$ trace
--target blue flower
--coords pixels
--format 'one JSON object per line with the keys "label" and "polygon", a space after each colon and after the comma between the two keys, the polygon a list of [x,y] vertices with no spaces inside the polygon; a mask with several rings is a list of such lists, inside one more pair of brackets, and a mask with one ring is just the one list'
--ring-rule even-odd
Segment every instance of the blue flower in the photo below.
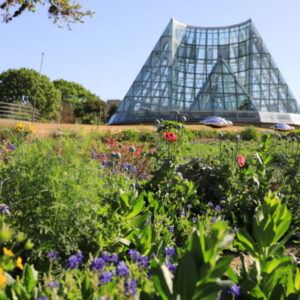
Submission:
{"label": "blue flower", "polygon": [[129,278],[126,281],[124,287],[125,285],[125,292],[126,296],[135,295],[137,292],[136,287],[137,285],[136,280]]}
{"label": "blue flower", "polygon": [[116,254],[112,254],[111,257],[111,262],[116,263],[118,263],[119,259],[118,255]]}
{"label": "blue flower", "polygon": [[93,149],[92,154],[91,156],[93,157],[91,158],[96,160],[98,156],[96,151],[94,150]]}
{"label": "blue flower", "polygon": [[107,266],[109,266],[111,261],[111,256],[108,252],[104,251],[106,252],[102,252],[100,256],[105,262]]}
{"label": "blue flower", "polygon": [[1,213],[5,214],[9,214],[9,209],[7,205],[5,204],[0,204],[0,209]]}
{"label": "blue flower", "polygon": [[89,269],[90,267],[90,271],[94,270],[94,269],[98,271],[102,270],[104,266],[105,262],[102,258],[99,258],[97,257],[92,260]]}
{"label": "blue flower", "polygon": [[107,184],[105,184],[104,188],[108,188],[109,186],[108,182]]}
{"label": "blue flower", "polygon": [[168,229],[170,233],[174,233],[174,225],[170,225],[168,228]]}
{"label": "blue flower", "polygon": [[108,167],[108,161],[104,160],[106,161],[102,161],[102,165],[105,167]]}
{"label": "blue flower", "polygon": [[221,209],[220,205],[217,205],[214,210],[215,210],[215,212],[221,211]]}
{"label": "blue flower", "polygon": [[231,286],[228,290],[228,294],[230,294],[236,296],[240,295],[241,291],[241,290],[240,286],[232,285],[234,286]]}
{"label": "blue flower", "polygon": [[238,227],[234,226],[232,231],[233,233],[237,233],[238,231]]}
{"label": "blue flower", "polygon": [[208,206],[211,207],[213,207],[213,203],[210,201],[209,203],[208,201]]}
{"label": "blue flower", "polygon": [[117,266],[116,272],[117,276],[121,278],[121,277],[125,277],[125,276],[129,275],[129,268],[125,262],[126,261],[121,261]]}
{"label": "blue flower", "polygon": [[197,217],[193,217],[192,220],[193,223],[197,223],[198,222],[198,218]]}
{"label": "blue flower", "polygon": [[43,297],[38,297],[34,299],[36,300],[47,300],[47,297],[45,296],[41,296]]}
{"label": "blue flower", "polygon": [[99,278],[100,284],[101,285],[102,285],[106,283],[114,281],[113,280],[112,278],[114,274],[113,271],[106,271],[108,272],[103,272]]}
{"label": "blue flower", "polygon": [[218,218],[213,217],[210,221],[211,225],[212,224],[216,223],[217,219]]}
{"label": "blue flower", "polygon": [[49,260],[55,260],[59,257],[58,256],[56,252],[57,251],[48,251],[47,256]]}
{"label": "blue flower", "polygon": [[176,266],[172,264],[170,260],[167,260],[166,259],[165,264],[172,273],[174,273],[176,270]]}
{"label": "blue flower", "polygon": [[147,175],[146,174],[142,174],[141,176],[141,180],[147,180]]}
{"label": "blue flower", "polygon": [[78,269],[78,264],[82,262],[82,260],[83,256],[81,252],[76,253],[78,254],[72,255],[72,256],[68,258],[68,261],[66,267],[68,269],[74,270],[72,269]]}
{"label": "blue flower", "polygon": [[182,217],[185,217],[185,210],[182,210],[180,213],[181,218]]}
{"label": "blue flower", "polygon": [[140,253],[136,252],[138,251],[134,249],[130,249],[128,252],[128,257],[130,257],[133,261],[137,261],[139,259],[140,255]]}
{"label": "blue flower", "polygon": [[167,257],[172,258],[175,254],[175,248],[171,247],[166,248],[164,249],[165,257]]}
{"label": "blue flower", "polygon": [[48,287],[52,290],[57,287],[57,288],[61,288],[61,283],[56,280],[52,281],[54,282],[49,282],[48,285]]}
{"label": "blue flower", "polygon": [[147,256],[144,256],[140,255],[138,259],[138,266],[141,267],[147,268],[149,263],[149,260]]}
{"label": "blue flower", "polygon": [[9,148],[14,151],[15,149],[16,151],[15,145],[14,144],[10,144]]}

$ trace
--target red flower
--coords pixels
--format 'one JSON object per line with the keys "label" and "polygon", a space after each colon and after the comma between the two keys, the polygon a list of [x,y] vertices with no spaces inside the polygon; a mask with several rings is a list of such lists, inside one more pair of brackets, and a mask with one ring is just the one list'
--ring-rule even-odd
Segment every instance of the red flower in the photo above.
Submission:
{"label": "red flower", "polygon": [[108,143],[113,144],[114,143],[114,139],[113,136],[110,140],[109,138],[106,139]]}
{"label": "red flower", "polygon": [[237,161],[239,166],[242,167],[245,165],[245,158],[241,155],[239,156],[238,157]]}
{"label": "red flower", "polygon": [[173,142],[177,140],[177,136],[173,133],[171,132],[167,132],[164,134],[164,138],[168,141]]}

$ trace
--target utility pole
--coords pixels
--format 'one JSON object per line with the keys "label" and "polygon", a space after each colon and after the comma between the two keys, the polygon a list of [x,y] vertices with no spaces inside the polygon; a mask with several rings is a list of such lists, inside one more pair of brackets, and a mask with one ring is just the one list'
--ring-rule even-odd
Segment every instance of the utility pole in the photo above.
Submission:
{"label": "utility pole", "polygon": [[44,52],[42,52],[42,57],[40,66],[39,75],[36,91],[34,102],[32,116],[32,123],[33,125],[35,115],[35,111],[36,103],[38,92],[39,86],[41,75],[42,66],[44,57]]}

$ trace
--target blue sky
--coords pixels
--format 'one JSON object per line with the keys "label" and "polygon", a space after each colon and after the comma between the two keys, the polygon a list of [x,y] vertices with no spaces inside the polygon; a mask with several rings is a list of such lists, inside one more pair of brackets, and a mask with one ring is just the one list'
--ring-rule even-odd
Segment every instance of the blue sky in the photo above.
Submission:
{"label": "blue sky", "polygon": [[78,0],[88,9],[95,11],[94,18],[85,18],[85,23],[73,25],[71,32],[67,28],[59,29],[48,20],[46,8],[39,8],[35,14],[26,12],[9,24],[0,23],[0,72],[13,68],[27,67],[38,71],[41,59],[41,53],[45,52],[45,57],[42,72],[52,80],[61,78],[79,83],[99,96],[104,100],[111,99],[122,99],[126,93],[172,16],[179,22],[197,26],[223,26],[239,23],[251,18],[254,22],[264,41],[295,96],[300,102],[300,15],[300,0],[292,0],[169,0]]}

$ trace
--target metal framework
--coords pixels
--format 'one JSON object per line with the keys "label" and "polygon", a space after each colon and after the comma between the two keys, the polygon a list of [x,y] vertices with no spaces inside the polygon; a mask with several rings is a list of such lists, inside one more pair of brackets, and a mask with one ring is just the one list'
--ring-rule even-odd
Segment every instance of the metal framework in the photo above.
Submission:
{"label": "metal framework", "polygon": [[110,120],[108,124],[115,124],[152,121],[156,118],[173,119],[175,110],[185,115],[189,121],[195,121],[207,115],[220,115],[235,121],[272,122],[300,123],[300,107],[289,88],[251,20],[232,26],[214,28],[187,26],[172,19],[165,30],[121,103],[117,112]]}

